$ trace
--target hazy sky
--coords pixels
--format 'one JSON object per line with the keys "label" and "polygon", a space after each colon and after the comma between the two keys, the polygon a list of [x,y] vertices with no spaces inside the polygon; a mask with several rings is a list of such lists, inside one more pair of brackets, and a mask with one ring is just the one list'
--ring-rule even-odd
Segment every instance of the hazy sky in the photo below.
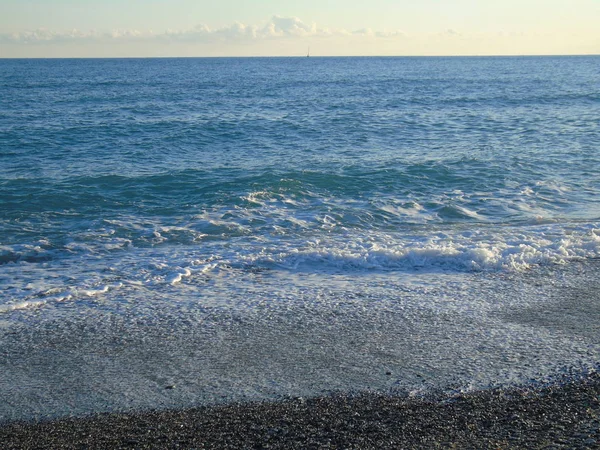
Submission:
{"label": "hazy sky", "polygon": [[485,54],[600,54],[600,0],[276,0],[0,0],[0,57],[195,56],[236,56],[303,55],[309,47],[312,55],[462,55]]}

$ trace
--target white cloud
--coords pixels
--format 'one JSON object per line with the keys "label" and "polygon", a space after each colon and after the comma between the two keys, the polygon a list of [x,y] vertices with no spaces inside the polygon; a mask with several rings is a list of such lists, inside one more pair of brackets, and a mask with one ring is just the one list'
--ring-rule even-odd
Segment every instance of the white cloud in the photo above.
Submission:
{"label": "white cloud", "polygon": [[107,34],[107,38],[108,37],[115,39],[120,39],[143,38],[144,36],[141,31],[135,30],[114,30]]}
{"label": "white cloud", "polygon": [[146,32],[134,29],[128,30],[113,30],[109,32],[99,33],[94,31],[86,32],[75,30],[60,32],[43,29],[0,35],[0,41],[15,44],[44,44],[71,41],[129,41],[133,40],[144,41],[157,40],[207,43],[218,41],[270,40],[280,38],[301,38],[343,36],[366,36],[380,38],[392,38],[406,36],[401,32],[375,31],[369,28],[352,31],[341,29],[320,28],[314,23],[308,24],[296,17],[283,17],[275,15],[267,23],[260,27],[236,22],[229,26],[215,29],[202,24],[188,30],[174,30],[168,29],[162,33]]}
{"label": "white cloud", "polygon": [[439,34],[443,36],[458,37],[462,36],[462,33],[454,29],[450,28],[449,28]]}
{"label": "white cloud", "polygon": [[571,31],[567,33],[541,34],[531,31],[507,30],[498,29],[476,32],[443,27],[438,33],[427,30],[407,34],[400,30],[379,30],[367,27],[354,30],[324,27],[305,22],[296,17],[283,17],[275,15],[259,25],[236,23],[216,29],[202,24],[189,29],[156,31],[135,29],[103,30],[82,31],[78,29],[63,31],[44,29],[0,34],[0,57],[7,57],[134,56],[268,56],[303,55],[307,45],[318,55],[454,55],[487,54],[598,54],[600,47],[597,31],[574,35]]}
{"label": "white cloud", "polygon": [[364,36],[374,36],[375,34],[372,29],[368,28],[364,28],[362,29],[356,30],[352,32],[353,35]]}
{"label": "white cloud", "polygon": [[318,32],[316,24],[308,25],[304,23],[299,19],[295,17],[287,17],[273,16],[271,19],[263,29],[263,36],[274,36],[278,37],[285,36],[311,36],[317,34]]}
{"label": "white cloud", "polygon": [[129,41],[138,39],[147,39],[154,36],[152,32],[144,33],[138,30],[133,29],[119,30],[113,30],[101,33],[94,30],[85,32],[75,29],[67,31],[55,31],[41,28],[36,30],[13,33],[0,35],[0,42],[14,44],[44,44],[67,43],[89,42],[112,41]]}
{"label": "white cloud", "polygon": [[189,41],[200,40],[208,36],[212,33],[211,29],[205,25],[198,25],[192,29],[184,31],[178,30],[173,30],[169,29],[165,32],[154,36],[155,37],[162,40],[174,40]]}
{"label": "white cloud", "polygon": [[375,33],[377,37],[384,38],[405,38],[409,36],[404,32],[400,30],[396,30],[394,31],[379,31]]}
{"label": "white cloud", "polygon": [[0,39],[5,42],[23,44],[34,44],[54,42],[77,41],[93,39],[100,36],[95,31],[85,32],[75,29],[63,32],[58,32],[42,28],[41,28],[36,30],[0,35]]}
{"label": "white cloud", "polygon": [[247,39],[256,39],[257,35],[257,30],[255,26],[247,25],[237,22],[232,25],[228,27],[215,30],[208,34],[225,40],[234,39],[232,40]]}

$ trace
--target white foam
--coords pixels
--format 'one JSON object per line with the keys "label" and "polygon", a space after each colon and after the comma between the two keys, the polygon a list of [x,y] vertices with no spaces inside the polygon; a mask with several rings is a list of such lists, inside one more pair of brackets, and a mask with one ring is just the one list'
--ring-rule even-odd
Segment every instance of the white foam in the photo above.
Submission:
{"label": "white foam", "polygon": [[347,233],[342,240],[338,236],[311,242],[301,246],[291,245],[286,248],[276,247],[253,254],[239,255],[251,264],[274,264],[279,267],[294,270],[301,268],[305,270],[329,268],[347,270],[355,269],[410,270],[436,269],[466,271],[496,271],[500,270],[519,271],[527,270],[536,265],[553,264],[565,264],[571,260],[600,257],[600,231],[594,226],[585,226],[571,229],[548,226],[519,230],[508,229],[501,233],[480,231],[406,237],[402,235],[374,233],[367,237],[350,237]]}
{"label": "white foam", "polygon": [[42,246],[47,245],[47,241],[42,240],[32,244],[17,244],[9,246],[7,245],[0,245],[0,264],[7,263],[16,263],[24,261],[27,262],[38,262],[51,259],[54,255],[53,251],[45,248]]}
{"label": "white foam", "polygon": [[247,201],[259,205],[264,205],[266,201],[272,200],[272,196],[270,192],[264,190],[258,191],[252,192],[247,195],[241,198]]}
{"label": "white foam", "polygon": [[480,219],[480,215],[475,211],[469,210],[468,208],[459,206],[455,206],[455,209],[465,216],[469,217],[473,219]]}
{"label": "white foam", "polygon": [[[36,308],[68,301],[73,301],[81,298],[92,297],[97,297],[124,286],[124,283],[120,283],[107,284],[99,288],[95,289],[84,288],[80,286],[66,287],[55,287],[38,291],[33,294],[27,293],[35,290],[33,285],[27,287],[22,295],[26,299],[13,298],[7,303],[0,305],[0,313],[4,313],[12,311]],[[140,282],[126,282],[127,284],[139,286]],[[52,282],[57,282],[53,278]]]}
{"label": "white foam", "polygon": [[381,210],[396,216],[403,216],[415,218],[423,213],[424,207],[416,202],[408,202],[401,205],[385,204],[380,207]]}
{"label": "white foam", "polygon": [[[122,251],[97,254],[96,248],[75,253],[70,252],[41,264],[27,262],[16,257],[0,267],[0,284],[4,287],[2,311],[24,309],[89,298],[110,297],[112,291],[123,288],[128,292],[123,298],[138,298],[134,291],[160,293],[163,288],[188,290],[203,289],[223,278],[243,276],[250,271],[265,269],[307,273],[350,273],[364,271],[400,271],[410,274],[432,271],[457,272],[522,272],[539,265],[567,264],[572,261],[600,257],[600,225],[596,223],[527,225],[465,225],[448,227],[441,225],[407,227],[397,231],[371,231],[367,229],[350,229],[338,224],[337,216],[323,214],[317,229],[313,221],[310,228],[295,227],[294,232],[278,231],[272,223],[270,233],[203,241],[200,246],[189,243],[140,248],[128,247]],[[18,250],[13,246],[5,246],[13,255]]]}
{"label": "white foam", "polygon": [[199,261],[192,261],[192,267],[177,268],[175,272],[171,273],[166,276],[166,281],[168,284],[175,285],[181,282],[185,278],[191,277],[194,274],[204,274],[208,273],[217,267],[219,265],[216,263],[207,263]]}
{"label": "white foam", "polygon": [[167,282],[172,285],[174,285],[180,283],[184,277],[188,277],[191,276],[191,270],[187,268],[186,268],[179,272],[177,272],[172,274],[167,277]]}
{"label": "white foam", "polygon": [[10,304],[6,304],[0,305],[0,313],[5,313],[17,310],[28,309],[36,308],[44,306],[47,302],[43,300],[39,301],[24,301]]}
{"label": "white foam", "polygon": [[104,248],[107,250],[120,250],[132,246],[132,241],[128,239],[120,238],[115,238],[105,243],[104,244]]}
{"label": "white foam", "polygon": [[521,190],[520,193],[520,194],[528,196],[530,196],[535,193],[534,192],[532,188],[531,190],[531,187],[527,186]]}
{"label": "white foam", "polygon": [[94,297],[99,295],[106,294],[110,290],[117,289],[123,286],[123,284],[121,283],[115,283],[117,284],[110,285],[106,285],[102,287],[99,289],[85,289],[77,290],[77,294],[83,295],[89,297]]}

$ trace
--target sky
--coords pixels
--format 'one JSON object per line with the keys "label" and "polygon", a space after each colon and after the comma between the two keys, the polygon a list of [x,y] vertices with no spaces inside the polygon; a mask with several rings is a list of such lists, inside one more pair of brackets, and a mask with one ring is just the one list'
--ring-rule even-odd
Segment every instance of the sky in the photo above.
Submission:
{"label": "sky", "polygon": [[0,57],[158,57],[181,56],[303,56],[310,49],[311,56],[382,55],[539,55],[600,54],[600,0],[276,0],[0,0]]}

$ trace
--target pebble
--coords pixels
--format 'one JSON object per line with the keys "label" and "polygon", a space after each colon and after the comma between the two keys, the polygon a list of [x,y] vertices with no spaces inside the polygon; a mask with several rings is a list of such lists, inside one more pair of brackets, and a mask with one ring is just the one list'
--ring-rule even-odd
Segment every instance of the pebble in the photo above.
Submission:
{"label": "pebble", "polygon": [[186,410],[158,411],[100,415],[87,418],[31,423],[0,424],[0,440],[3,450],[27,448],[85,448],[90,449],[125,448],[262,448],[268,443],[268,448],[283,449],[325,448],[453,448],[496,448],[502,443],[502,448],[599,448],[598,441],[592,437],[598,430],[593,428],[600,405],[590,406],[590,399],[600,396],[600,375],[592,374],[574,383],[557,383],[546,387],[532,386],[517,388],[513,391],[499,389],[464,393],[451,396],[456,400],[448,404],[449,394],[424,398],[378,394],[338,395],[282,401],[224,405]]}

